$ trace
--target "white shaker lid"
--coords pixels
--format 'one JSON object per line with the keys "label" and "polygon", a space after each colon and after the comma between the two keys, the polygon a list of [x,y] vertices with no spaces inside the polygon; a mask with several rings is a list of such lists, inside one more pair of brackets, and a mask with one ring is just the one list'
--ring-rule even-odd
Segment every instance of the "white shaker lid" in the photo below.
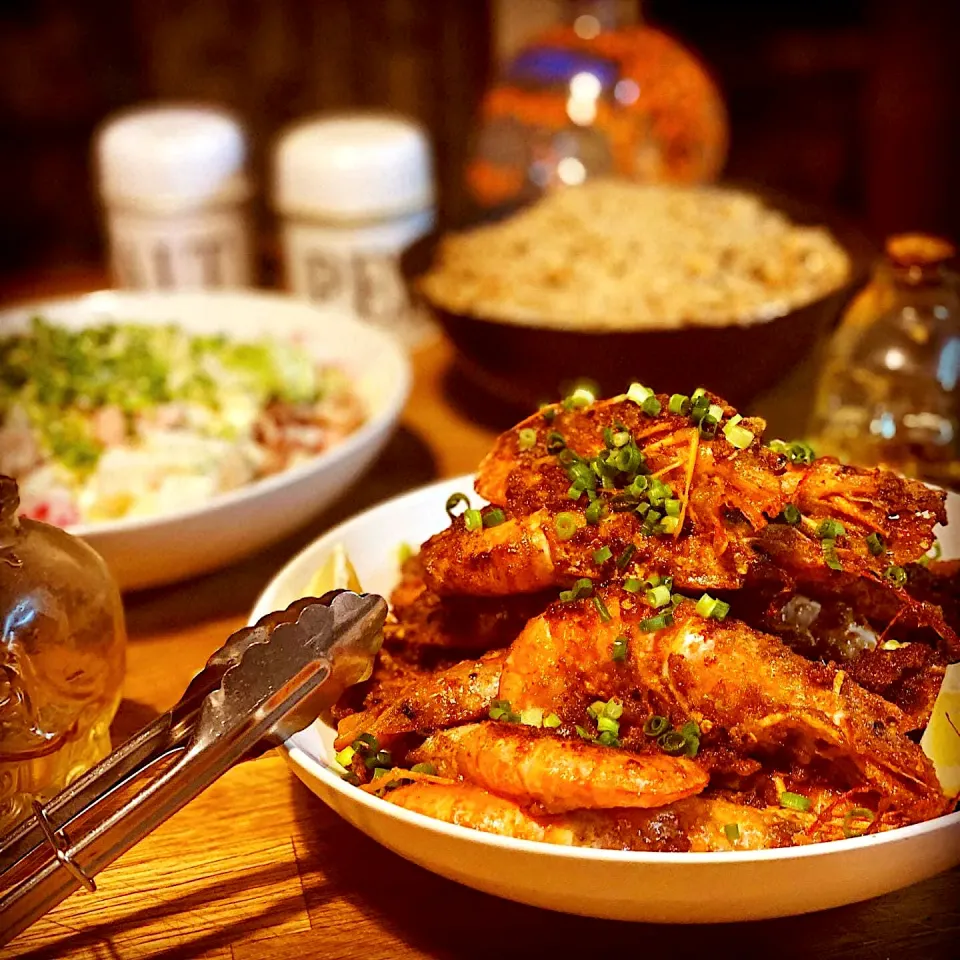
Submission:
{"label": "white shaker lid", "polygon": [[283,132],[276,143],[274,159],[274,207],[283,214],[320,217],[344,221],[400,215],[425,210],[434,204],[434,191],[431,151],[425,132],[418,124],[400,117],[381,114],[357,114],[314,118],[297,124]]}
{"label": "white shaker lid", "polygon": [[95,150],[101,193],[107,201],[118,201],[158,210],[169,210],[205,202],[239,200],[249,195],[249,185],[244,173],[246,146],[242,127],[227,113],[210,107],[169,105],[143,108],[124,112],[106,121],[96,135]]}

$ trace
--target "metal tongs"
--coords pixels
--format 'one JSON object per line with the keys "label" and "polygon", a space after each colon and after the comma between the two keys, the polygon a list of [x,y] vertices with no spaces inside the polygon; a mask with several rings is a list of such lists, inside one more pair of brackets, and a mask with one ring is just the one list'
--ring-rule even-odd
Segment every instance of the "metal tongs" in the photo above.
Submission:
{"label": "metal tongs", "polygon": [[387,607],[382,597],[335,591],[320,599],[306,598],[232,635],[193,680],[178,703],[45,805],[34,802],[34,814],[0,841],[0,944],[7,942],[80,887],[95,891],[93,877],[200,793],[235,763],[258,756],[308,725],[335,702],[347,687],[368,677],[380,643]]}

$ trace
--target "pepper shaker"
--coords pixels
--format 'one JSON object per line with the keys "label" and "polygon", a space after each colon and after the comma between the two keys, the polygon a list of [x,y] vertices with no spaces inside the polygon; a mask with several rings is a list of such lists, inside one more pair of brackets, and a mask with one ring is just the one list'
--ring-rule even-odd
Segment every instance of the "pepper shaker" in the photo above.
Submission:
{"label": "pepper shaker", "polygon": [[419,340],[430,328],[425,316],[412,306],[397,261],[403,250],[433,227],[435,198],[430,147],[421,126],[401,117],[377,114],[357,114],[314,118],[291,127],[281,134],[275,147],[273,206],[282,220],[282,245],[287,286],[294,294],[325,306],[339,308],[393,331],[409,343]]}
{"label": "pepper shaker", "polygon": [[158,106],[128,111],[107,121],[96,136],[95,149],[99,189],[104,208],[111,271],[117,287],[135,289],[196,289],[248,287],[251,283],[249,201],[251,187],[245,171],[246,147],[243,131],[231,115],[210,107]]}

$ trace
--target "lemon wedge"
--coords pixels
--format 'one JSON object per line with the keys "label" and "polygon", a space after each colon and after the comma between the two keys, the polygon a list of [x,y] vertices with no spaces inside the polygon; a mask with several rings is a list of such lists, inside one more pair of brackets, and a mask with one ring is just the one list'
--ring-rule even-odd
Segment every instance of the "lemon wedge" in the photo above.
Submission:
{"label": "lemon wedge", "polygon": [[326,593],[335,589],[344,589],[359,593],[363,591],[357,574],[342,543],[336,543],[323,564],[313,577],[306,592],[308,596],[322,597]]}
{"label": "lemon wedge", "polygon": [[954,664],[947,667],[938,696],[935,702],[931,717],[920,743],[922,749],[934,764],[938,778],[946,796],[960,795],[960,664]]}

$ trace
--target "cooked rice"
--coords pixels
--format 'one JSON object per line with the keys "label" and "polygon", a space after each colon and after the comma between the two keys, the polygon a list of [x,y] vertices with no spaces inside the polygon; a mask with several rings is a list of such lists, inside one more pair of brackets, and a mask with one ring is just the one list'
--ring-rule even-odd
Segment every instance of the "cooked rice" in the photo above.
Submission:
{"label": "cooked rice", "polygon": [[750,324],[772,319],[824,296],[842,286],[850,275],[850,260],[826,228],[797,225],[753,195],[732,189],[649,186],[620,181],[599,180],[577,187],[558,190],[505,221],[449,236],[442,243],[434,266],[420,283],[428,300],[451,311],[526,325],[590,328],[639,328],[657,326]]}

